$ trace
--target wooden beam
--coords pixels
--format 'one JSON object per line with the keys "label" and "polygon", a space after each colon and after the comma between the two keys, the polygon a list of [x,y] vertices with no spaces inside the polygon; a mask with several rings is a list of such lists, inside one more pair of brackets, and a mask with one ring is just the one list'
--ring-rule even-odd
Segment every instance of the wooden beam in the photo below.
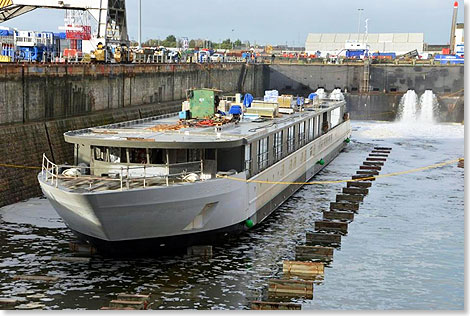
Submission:
{"label": "wooden beam", "polygon": [[391,152],[392,151],[380,150],[372,150],[372,153],[377,153],[390,154]]}
{"label": "wooden beam", "polygon": [[343,188],[342,191],[344,194],[361,195],[367,195],[369,192],[369,190],[365,188],[351,188],[345,187],[347,188]]}
{"label": "wooden beam", "polygon": [[296,261],[307,261],[311,260],[332,261],[333,257],[334,248],[330,247],[314,246],[296,246],[296,253],[295,255]]}
{"label": "wooden beam", "polygon": [[352,211],[356,211],[356,213],[359,209],[359,204],[357,203],[331,202],[330,205],[330,210],[335,210]]}
{"label": "wooden beam", "polygon": [[144,302],[140,301],[125,300],[121,300],[117,299],[119,300],[113,300],[111,301],[109,306],[111,307],[118,308],[133,308],[139,310],[143,310],[145,309],[145,305]]}
{"label": "wooden beam", "polygon": [[365,170],[363,170],[356,171],[356,174],[359,175],[363,175],[370,176],[379,175],[379,172],[374,170],[370,170],[364,171]]}
{"label": "wooden beam", "polygon": [[383,166],[384,164],[383,162],[375,161],[365,161],[364,160],[363,165],[374,166]]}
{"label": "wooden beam", "polygon": [[354,219],[354,213],[352,212],[340,212],[328,211],[324,211],[323,214],[323,219],[326,220],[330,220],[349,221],[353,221]]}
{"label": "wooden beam", "polygon": [[290,303],[276,302],[251,301],[251,310],[301,310],[301,304]]}
{"label": "wooden beam", "polygon": [[352,194],[354,195],[346,194],[337,194],[336,199],[337,202],[345,201],[350,202],[363,202],[364,198],[364,196],[362,195]]}
{"label": "wooden beam", "polygon": [[347,187],[350,188],[368,188],[372,186],[372,183],[368,182],[364,182],[356,181],[354,182],[347,182]]}
{"label": "wooden beam", "polygon": [[374,147],[374,150],[385,150],[390,151],[393,149],[389,147]]}
{"label": "wooden beam", "polygon": [[59,277],[40,276],[30,275],[16,275],[12,277],[15,280],[30,280],[37,281],[54,282],[59,280]]}
{"label": "wooden beam", "polygon": [[338,232],[347,233],[348,225],[348,223],[339,222],[325,221],[316,221],[315,224],[315,230],[321,231],[334,232]]}
{"label": "wooden beam", "polygon": [[381,171],[381,167],[379,166],[370,166],[364,165],[359,167],[361,168],[359,169],[364,170],[374,170]]}
{"label": "wooden beam", "polygon": [[77,242],[69,242],[69,247],[71,252],[74,252],[87,254],[92,255],[96,253],[98,251],[94,247],[88,244],[85,244]]}
{"label": "wooden beam", "polygon": [[369,181],[374,181],[377,179],[373,176],[363,175],[353,175],[352,178],[352,180],[356,180]]}
{"label": "wooden beam", "polygon": [[280,279],[272,279],[268,281],[268,293],[269,297],[276,296],[280,296],[284,297],[291,296],[304,298],[311,299],[313,298],[313,289],[314,285],[313,281],[292,280]]}
{"label": "wooden beam", "polygon": [[341,242],[341,235],[337,234],[326,233],[312,232],[307,232],[306,235],[306,244],[309,245],[339,245]]}
{"label": "wooden beam", "polygon": [[374,161],[385,162],[386,160],[386,158],[375,158],[370,157],[366,158],[366,161],[372,161],[376,162]]}
{"label": "wooden beam", "polygon": [[370,152],[369,157],[383,157],[387,158],[388,156],[388,154],[381,154],[375,153],[371,153]]}
{"label": "wooden beam", "polygon": [[68,257],[54,256],[50,259],[53,261],[73,262],[84,263],[89,263],[91,259],[92,258],[86,257]]}
{"label": "wooden beam", "polygon": [[286,274],[300,276],[309,276],[324,275],[324,263],[314,262],[292,261],[283,261],[283,273]]}

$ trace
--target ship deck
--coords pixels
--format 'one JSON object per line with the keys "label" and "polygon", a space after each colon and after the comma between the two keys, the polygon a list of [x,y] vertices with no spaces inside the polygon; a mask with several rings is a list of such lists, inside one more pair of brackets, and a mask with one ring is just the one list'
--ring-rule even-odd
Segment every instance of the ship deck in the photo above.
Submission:
{"label": "ship deck", "polygon": [[[79,140],[90,142],[124,142],[128,141],[133,142],[144,142],[165,144],[184,143],[188,144],[195,143],[210,143],[217,146],[217,143],[232,142],[238,142],[244,140],[251,140],[275,131],[293,124],[304,118],[311,117],[340,106],[345,101],[324,100],[319,108],[307,108],[301,112],[296,112],[292,114],[281,114],[275,118],[265,118],[254,120],[244,118],[237,123],[231,122],[220,125],[218,130],[214,129],[217,126],[202,127],[189,124],[181,125],[178,115],[174,114],[143,119],[79,130],[65,133],[66,140],[72,142]],[[188,123],[192,123],[189,119]]]}

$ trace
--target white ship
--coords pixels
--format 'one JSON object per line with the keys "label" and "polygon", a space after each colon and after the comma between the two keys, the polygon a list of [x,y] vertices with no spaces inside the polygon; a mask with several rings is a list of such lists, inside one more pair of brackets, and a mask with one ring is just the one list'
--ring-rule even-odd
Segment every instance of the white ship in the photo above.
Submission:
{"label": "white ship", "polygon": [[144,251],[148,254],[191,245],[210,243],[228,233],[244,231],[260,223],[303,185],[284,182],[306,182],[336,157],[349,141],[351,129],[344,101],[323,99],[317,107],[270,119],[249,120],[243,117],[239,122],[231,122],[215,127],[190,126],[181,122],[176,114],[154,117],[64,133],[66,142],[74,145],[74,166],[55,165],[44,155],[42,170],[38,178],[42,191],[69,228],[81,238],[93,244],[101,251]]}

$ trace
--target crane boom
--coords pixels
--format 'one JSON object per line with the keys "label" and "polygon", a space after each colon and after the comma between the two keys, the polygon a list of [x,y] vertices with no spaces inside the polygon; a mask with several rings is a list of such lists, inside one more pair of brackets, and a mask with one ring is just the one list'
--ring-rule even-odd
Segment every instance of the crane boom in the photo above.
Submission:
{"label": "crane boom", "polygon": [[4,22],[38,8],[64,9],[69,10],[87,10],[93,18],[98,22],[98,32],[96,38],[96,42],[101,42],[106,45],[111,44],[128,44],[127,24],[126,13],[125,0],[0,0],[0,23]]}

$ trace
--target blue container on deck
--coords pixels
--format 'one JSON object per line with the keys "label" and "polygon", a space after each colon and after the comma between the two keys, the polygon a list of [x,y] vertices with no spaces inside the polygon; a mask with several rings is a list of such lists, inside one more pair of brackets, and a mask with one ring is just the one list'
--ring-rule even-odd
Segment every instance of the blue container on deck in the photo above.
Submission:
{"label": "blue container on deck", "polygon": [[179,119],[181,119],[185,120],[190,118],[190,114],[189,116],[190,111],[180,111],[179,114]]}

